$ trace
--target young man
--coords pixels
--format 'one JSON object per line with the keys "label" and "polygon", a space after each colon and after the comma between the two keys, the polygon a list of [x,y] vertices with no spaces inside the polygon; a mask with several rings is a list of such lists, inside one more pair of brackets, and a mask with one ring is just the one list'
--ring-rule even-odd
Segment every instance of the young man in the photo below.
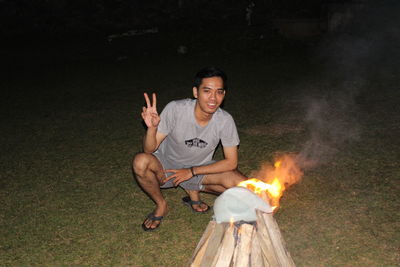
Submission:
{"label": "young man", "polygon": [[[156,107],[156,95],[152,94],[152,104],[148,95],[144,93],[147,107],[144,107],[141,115],[147,127],[143,142],[144,152],[136,155],[133,161],[133,169],[137,180],[142,188],[156,204],[156,208],[145,220],[142,225],[145,231],[157,229],[168,210],[167,204],[159,188],[167,188],[181,186],[188,193],[188,197],[183,198],[184,203],[188,205],[196,212],[205,212],[209,208],[204,202],[200,201],[199,191],[220,193],[246,179],[237,169],[239,138],[235,124],[230,114],[220,108],[226,93],[226,75],[220,70],[213,67],[201,69],[196,75],[193,90],[194,99],[187,99],[169,102],[159,117]],[[212,157],[220,141],[223,147],[224,159],[213,162]]]}

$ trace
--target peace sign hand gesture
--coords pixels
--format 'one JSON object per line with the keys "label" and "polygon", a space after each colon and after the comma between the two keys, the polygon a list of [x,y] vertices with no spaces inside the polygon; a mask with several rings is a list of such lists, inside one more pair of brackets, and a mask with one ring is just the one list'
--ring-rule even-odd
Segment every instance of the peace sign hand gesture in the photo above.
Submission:
{"label": "peace sign hand gesture", "polygon": [[160,122],[160,118],[157,111],[156,106],[156,95],[154,92],[152,95],[153,104],[151,104],[149,97],[147,93],[144,93],[144,97],[146,102],[147,108],[143,106],[143,110],[141,114],[141,115],[145,123],[148,128],[157,128]]}

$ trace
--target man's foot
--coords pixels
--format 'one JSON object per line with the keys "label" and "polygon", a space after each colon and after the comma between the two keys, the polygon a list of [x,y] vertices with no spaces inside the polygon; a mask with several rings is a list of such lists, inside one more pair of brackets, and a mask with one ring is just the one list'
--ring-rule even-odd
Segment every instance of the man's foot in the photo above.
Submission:
{"label": "man's foot", "polygon": [[167,204],[166,202],[163,204],[158,205],[154,212],[151,213],[147,216],[142,225],[143,230],[147,231],[151,231],[154,230],[159,227],[163,218],[167,213],[168,211]]}
{"label": "man's foot", "polygon": [[145,220],[142,225],[142,227],[144,231],[152,231],[158,228],[160,225],[163,218],[163,216],[155,216],[154,213],[150,213]]}
{"label": "man's foot", "polygon": [[187,196],[182,198],[183,203],[188,206],[191,207],[192,211],[200,213],[204,213],[208,211],[210,207],[205,203],[200,200],[199,201],[195,201],[191,200],[189,196]]}

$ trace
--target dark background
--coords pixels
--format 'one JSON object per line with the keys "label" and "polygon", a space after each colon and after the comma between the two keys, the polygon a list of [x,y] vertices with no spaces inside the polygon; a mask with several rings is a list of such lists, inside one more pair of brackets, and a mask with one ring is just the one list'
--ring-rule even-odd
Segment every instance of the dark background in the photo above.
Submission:
{"label": "dark background", "polygon": [[[216,27],[225,26],[234,27],[238,25],[246,24],[245,18],[246,10],[251,1],[221,0],[157,0],[147,1],[115,0],[88,0],[84,1],[74,0],[1,0],[0,5],[0,31],[3,36],[11,36],[31,34],[43,36],[50,34],[58,37],[68,35],[85,34],[100,35],[140,28],[157,27],[164,29],[173,28],[189,29],[205,26]],[[320,19],[326,24],[330,14],[338,9],[342,9],[345,4],[365,4],[366,0],[339,0],[335,1],[329,0],[252,0],[255,5],[252,16],[253,24],[258,25],[271,26],[274,18],[313,18]]]}

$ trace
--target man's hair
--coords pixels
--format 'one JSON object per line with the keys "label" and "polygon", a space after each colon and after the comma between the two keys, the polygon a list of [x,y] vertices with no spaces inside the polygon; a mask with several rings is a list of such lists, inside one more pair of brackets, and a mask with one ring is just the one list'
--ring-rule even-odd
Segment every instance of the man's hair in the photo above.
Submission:
{"label": "man's hair", "polygon": [[202,69],[195,75],[194,82],[194,88],[195,86],[198,90],[202,82],[203,78],[219,77],[223,80],[224,88],[225,91],[227,88],[227,78],[226,74],[220,69],[212,66],[210,67],[206,67]]}

